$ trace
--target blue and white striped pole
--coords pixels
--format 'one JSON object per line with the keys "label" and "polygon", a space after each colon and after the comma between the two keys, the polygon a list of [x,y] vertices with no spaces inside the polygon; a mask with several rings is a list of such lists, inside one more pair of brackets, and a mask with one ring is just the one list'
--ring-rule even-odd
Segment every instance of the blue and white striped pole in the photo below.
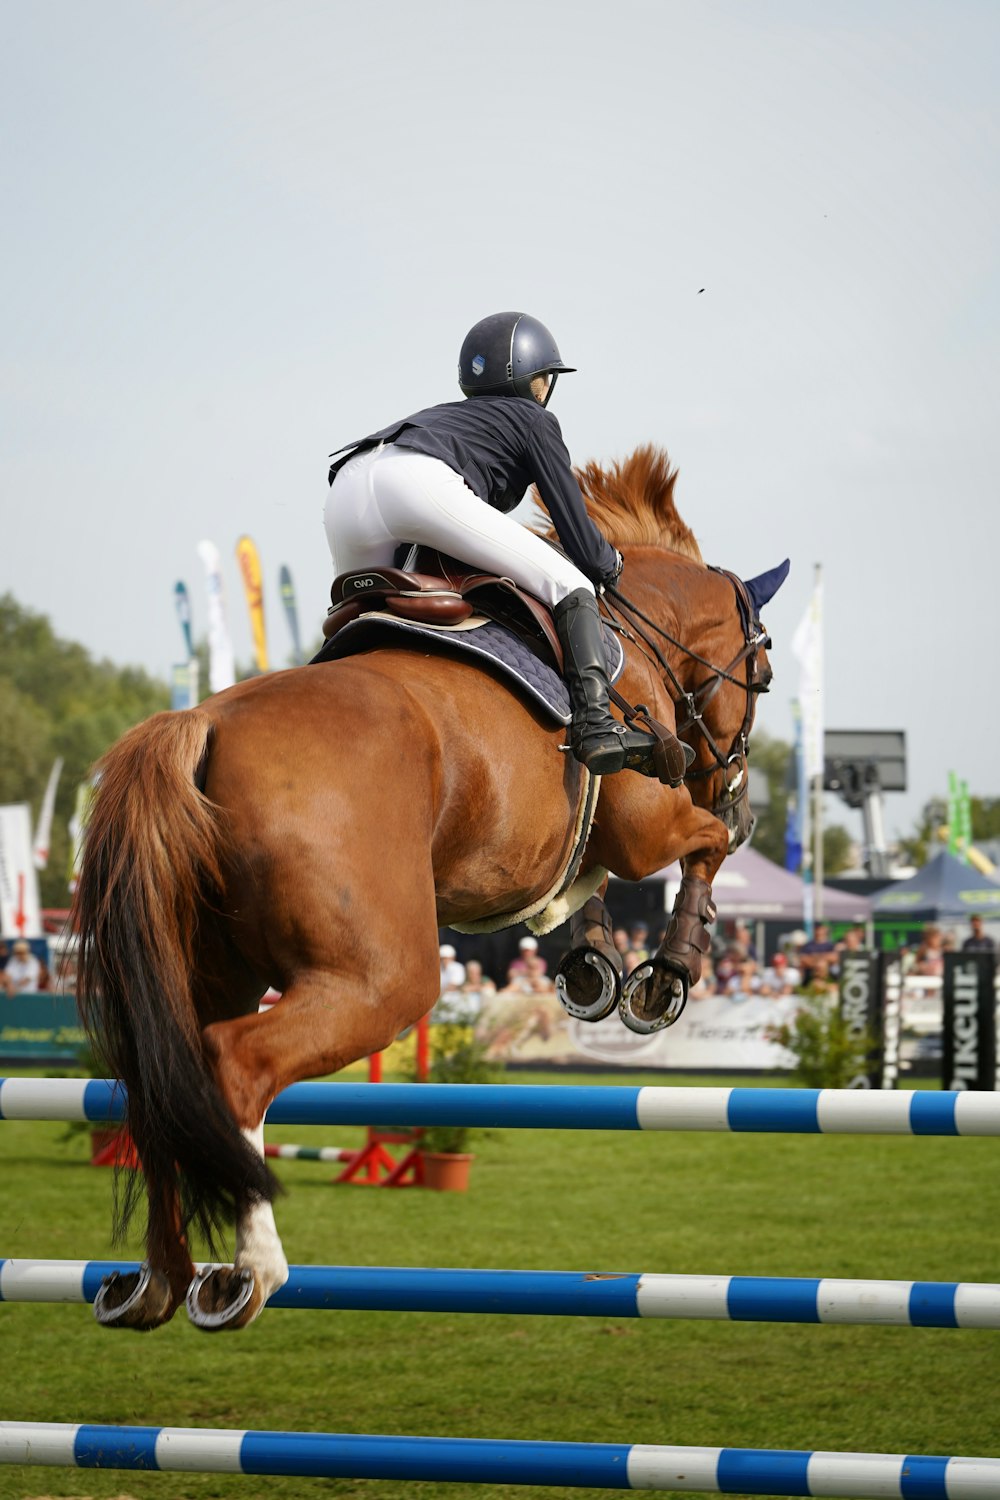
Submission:
{"label": "blue and white striped pole", "polygon": [[899,1497],[904,1500],[983,1500],[1000,1495],[1000,1459],[936,1457],[725,1448],[392,1436],[0,1422],[0,1463],[87,1468],[175,1471],[488,1484],[523,1484],[614,1489],[686,1490],[768,1495],[831,1497]]}
{"label": "blue and white striped pole", "polygon": [[[367,1124],[413,1126],[455,1124],[483,1127],[725,1132],[991,1136],[1000,1136],[1000,1094],[982,1091],[887,1091],[816,1089],[439,1084],[366,1084],[298,1083],[278,1094],[267,1113],[267,1123],[312,1125]],[[122,1087],[110,1080],[0,1079],[0,1118],[112,1121],[123,1118],[125,1098]]]}
{"label": "blue and white striped pole", "polygon": [[[290,1266],[288,1282],[269,1299],[268,1307],[307,1310],[370,1310],[622,1318],[646,1318],[953,1328],[1000,1329],[1000,1284],[644,1273],[617,1273],[346,1266]],[[105,1277],[116,1271],[125,1274],[138,1270],[139,1262],[11,1259],[0,1259],[0,1301],[42,1303],[92,1303]]]}

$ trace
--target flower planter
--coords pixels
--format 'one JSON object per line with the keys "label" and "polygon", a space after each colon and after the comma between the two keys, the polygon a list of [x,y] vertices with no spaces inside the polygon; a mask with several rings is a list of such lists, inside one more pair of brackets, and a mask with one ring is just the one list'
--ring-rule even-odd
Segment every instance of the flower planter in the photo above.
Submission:
{"label": "flower planter", "polygon": [[421,1155],[423,1164],[423,1186],[440,1191],[467,1191],[471,1164],[474,1158],[473,1153],[451,1153],[422,1151]]}

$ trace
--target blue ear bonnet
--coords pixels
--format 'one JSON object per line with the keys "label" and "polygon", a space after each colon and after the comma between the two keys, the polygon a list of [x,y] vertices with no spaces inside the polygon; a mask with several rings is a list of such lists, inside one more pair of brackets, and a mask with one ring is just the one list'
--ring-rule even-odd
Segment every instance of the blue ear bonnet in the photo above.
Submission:
{"label": "blue ear bonnet", "polygon": [[745,586],[754,608],[755,614],[758,618],[765,605],[772,599],[788,575],[790,568],[790,559],[785,559],[782,563],[768,571],[745,581]]}

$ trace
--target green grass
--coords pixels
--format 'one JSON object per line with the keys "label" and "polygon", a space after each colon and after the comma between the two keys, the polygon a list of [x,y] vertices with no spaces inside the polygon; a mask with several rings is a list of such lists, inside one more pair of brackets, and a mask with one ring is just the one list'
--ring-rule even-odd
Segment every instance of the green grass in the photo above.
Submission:
{"label": "green grass", "polygon": [[[242,1334],[205,1337],[182,1317],[147,1337],[99,1331],[88,1308],[0,1304],[0,1416],[4,1419],[366,1432],[1000,1456],[1000,1334],[975,1331],[417,1314],[271,1312]],[[469,1195],[330,1187],[333,1168],[315,1163],[273,1162],[288,1191],[276,1208],[289,1259],[296,1262],[795,1275],[998,1281],[999,1150],[992,1140],[506,1131],[478,1142]],[[112,1173],[89,1167],[83,1136],[62,1142],[62,1124],[5,1121],[0,1128],[0,1256],[71,1258],[108,1257]],[[0,1500],[47,1496],[187,1500],[354,1496],[377,1500],[456,1500],[464,1486],[83,1471],[0,1467]],[[269,1129],[271,1139],[356,1144],[361,1129]],[[480,1486],[467,1489],[471,1497],[557,1497],[571,1492],[541,1487]],[[592,1082],[663,1082],[662,1077],[613,1075]]]}

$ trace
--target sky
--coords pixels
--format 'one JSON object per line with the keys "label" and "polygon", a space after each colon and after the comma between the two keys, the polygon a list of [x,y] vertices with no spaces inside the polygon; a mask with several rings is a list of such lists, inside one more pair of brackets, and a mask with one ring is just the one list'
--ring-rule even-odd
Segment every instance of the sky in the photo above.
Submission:
{"label": "sky", "polygon": [[[905,833],[955,770],[978,796],[1000,796],[997,628],[1000,270],[998,266],[1000,7],[971,0],[703,0],[513,0],[490,6],[439,0],[91,0],[0,0],[0,91],[3,291],[0,297],[0,587],[96,654],[167,677],[183,653],[173,585],[187,582],[197,635],[206,632],[206,589],[196,545],[208,538],[221,550],[236,658],[249,665],[253,647],[234,550],[244,532],[260,547],[271,659],[283,665],[291,649],[277,585],[281,565],[291,568],[305,639],[317,639],[332,576],[322,519],[330,451],[421,406],[457,398],[457,351],[469,326],[487,313],[514,308],[541,318],[578,374],[562,379],[553,404],[575,462],[609,462],[650,441],[666,448],[681,472],[675,497],[708,559],[749,577],[790,556],[791,577],[766,613],[776,683],[757,720],[770,734],[790,740],[800,672],[790,644],[822,567],[827,727],[906,731],[910,787],[886,798],[887,833]],[[828,796],[827,817],[860,832],[852,814]]]}

